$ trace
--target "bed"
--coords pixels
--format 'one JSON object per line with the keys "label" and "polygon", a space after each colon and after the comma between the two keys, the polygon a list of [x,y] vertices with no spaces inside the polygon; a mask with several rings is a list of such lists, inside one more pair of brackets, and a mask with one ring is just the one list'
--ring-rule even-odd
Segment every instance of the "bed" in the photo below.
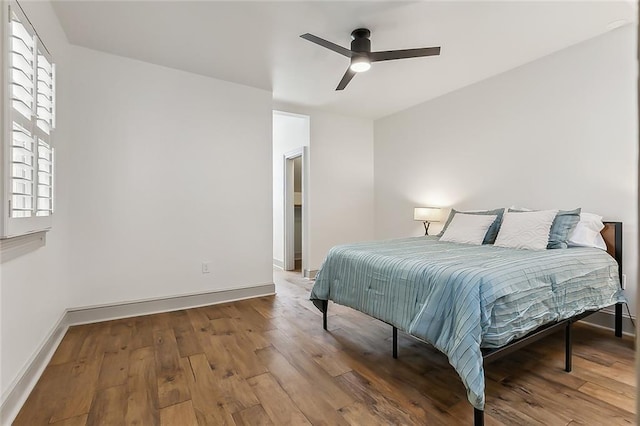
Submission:
{"label": "bed", "polygon": [[397,358],[397,329],[432,345],[445,354],[465,385],[468,399],[474,408],[474,424],[483,425],[485,400],[483,365],[562,328],[566,331],[566,370],[571,371],[571,323],[605,307],[615,305],[616,319],[616,335],[621,336],[623,297],[620,285],[622,250],[622,223],[606,222],[602,234],[607,244],[607,251],[591,248],[531,251],[483,245],[471,245],[439,241],[438,237],[419,237],[336,246],[330,250],[316,278],[310,298],[323,313],[323,324],[326,331],[328,300],[347,306],[390,324],[393,328],[393,356]]}

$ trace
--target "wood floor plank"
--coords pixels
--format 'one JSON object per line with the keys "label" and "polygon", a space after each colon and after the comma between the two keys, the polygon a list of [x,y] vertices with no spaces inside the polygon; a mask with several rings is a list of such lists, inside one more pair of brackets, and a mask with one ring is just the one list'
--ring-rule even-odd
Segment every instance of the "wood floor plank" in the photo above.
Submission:
{"label": "wood floor plank", "polygon": [[[260,350],[258,354],[262,362],[295,404],[310,422],[315,425],[346,425],[345,420],[338,414],[337,410],[353,402],[353,398],[347,395],[333,380],[328,388],[325,383],[317,382],[305,372],[289,363],[275,348],[271,347]],[[307,390],[312,387],[315,389],[315,396],[311,398],[306,397]]]}
{"label": "wood floor plank", "polygon": [[[389,348],[379,343],[369,342],[365,339],[355,338],[345,335],[341,339],[349,341],[345,349],[351,356],[347,358],[352,369],[373,383],[378,383],[381,371],[393,379],[378,384],[389,394],[396,392],[407,392],[413,401],[426,398],[429,404],[436,403],[439,408],[444,411],[464,398],[465,392],[461,382],[455,379],[455,373],[453,369],[448,363],[436,368],[429,366],[416,370],[412,368],[411,360],[405,360],[406,353],[402,353],[397,361],[388,355]],[[433,348],[421,342],[421,352],[428,351],[434,355],[430,359],[435,360],[437,365],[444,358],[441,354],[432,352]],[[376,365],[375,369],[371,369],[370,365]],[[399,364],[404,366],[407,368],[399,368]],[[424,374],[423,378],[418,374]]]}
{"label": "wood floor plank", "polygon": [[85,336],[93,329],[87,326],[71,326],[67,331],[63,339],[53,355],[49,365],[56,365],[76,361]]}
{"label": "wood floor plank", "polygon": [[370,426],[385,426],[390,424],[388,419],[378,414],[376,410],[372,409],[372,406],[361,401],[357,401],[349,405],[340,409],[339,412],[348,423],[353,426],[367,425]]}
{"label": "wood floor plank", "polygon": [[636,387],[634,368],[620,363],[613,363],[608,367],[602,365],[589,359],[584,359],[576,357],[574,361],[574,365],[577,372],[578,377],[581,377],[581,371],[585,371],[607,377],[632,387]]}
{"label": "wood floor plank", "polygon": [[[394,399],[387,398],[377,387],[361,376],[355,371],[351,371],[340,376],[338,379],[345,389],[349,389],[351,393],[360,395],[360,398],[372,415],[380,419],[386,424],[392,424],[396,423],[403,424],[419,424],[420,420],[412,414],[405,411],[400,407]],[[444,425],[445,423],[440,421],[436,418],[429,418],[429,424]],[[360,407],[357,403],[356,406]]]}
{"label": "wood floor plank", "polygon": [[[626,425],[633,424],[633,417],[627,412],[594,397],[558,383],[545,380],[535,374],[531,374],[523,378],[518,378],[518,383],[524,382],[532,392],[531,398],[536,397],[535,401],[546,410],[565,413],[574,420],[587,424],[615,424]],[[504,399],[503,395],[515,387],[512,382],[505,385],[501,383],[501,389],[491,388],[495,399]],[[488,387],[493,386],[490,382]]]}
{"label": "wood floor plank", "polygon": [[[209,307],[203,307],[195,308],[187,310],[187,316],[192,325],[195,333],[202,333],[211,334],[211,327],[210,320],[207,308],[214,308],[218,305],[216,305]],[[210,345],[209,339],[205,335],[201,334],[197,334],[197,337],[204,351],[204,345]]]}
{"label": "wood floor plank", "polygon": [[239,374],[234,358],[234,354],[230,353],[219,338],[220,334],[231,333],[231,328],[215,330],[212,323],[222,319],[228,322],[228,318],[218,318],[210,321],[204,310],[188,312],[193,324],[202,347],[212,375],[215,379],[221,395],[225,402],[228,410],[232,413],[248,408],[259,403],[250,386]]}
{"label": "wood floor plank", "polygon": [[245,329],[244,331],[245,335],[251,343],[253,352],[254,351],[265,348],[271,346],[271,343],[263,331],[258,331],[250,329]]}
{"label": "wood floor plank", "polygon": [[85,414],[83,415],[74,417],[67,419],[61,420],[57,422],[53,423],[49,423],[53,426],[85,426],[87,423],[88,418],[89,414]]}
{"label": "wood floor plank", "polygon": [[[617,364],[616,362],[605,372],[608,374],[600,374],[597,369],[595,371],[589,368],[578,368],[568,376],[574,377],[583,384],[575,388],[577,389],[587,383],[593,384],[607,388],[609,391],[633,396],[636,392],[636,386],[628,383],[628,379],[631,373],[625,373],[616,368]],[[568,380],[565,377],[565,382]]]}
{"label": "wood floor plank", "polygon": [[[549,407],[544,400],[538,399],[534,400],[532,396],[534,392],[531,387],[519,381],[515,382],[506,379],[498,384],[490,381],[486,384],[487,393],[493,396],[497,394],[498,398],[493,398],[489,404],[492,414],[503,422],[509,424],[516,422],[519,424],[533,424],[553,426],[564,426],[574,419],[564,410],[554,410]],[[510,392],[504,392],[505,388]]]}
{"label": "wood floor plank", "polygon": [[311,355],[311,357],[315,363],[319,365],[328,374],[333,377],[335,377],[345,373],[351,371],[351,367],[341,359],[344,355],[340,354],[332,353],[330,354],[317,354]]}
{"label": "wood floor plank", "polygon": [[235,327],[232,319],[225,318],[210,320],[212,332],[218,342],[230,353],[235,355],[231,358],[231,362],[237,372],[244,378],[252,377],[267,372],[266,368],[257,360],[252,343],[244,334]]}
{"label": "wood floor plank", "polygon": [[232,304],[226,304],[220,309],[227,314],[228,318],[238,320],[241,324],[245,324],[254,330],[259,331],[264,331],[276,328],[271,318],[263,315],[254,309],[251,301],[247,300],[243,300]]}
{"label": "wood floor plank", "polygon": [[577,390],[595,398],[596,398],[634,414],[636,413],[636,403],[635,398],[620,392],[617,392],[594,383],[587,382]]}
{"label": "wood floor plank", "polygon": [[194,354],[203,353],[203,350],[196,336],[192,325],[186,312],[184,311],[179,311],[174,313],[172,320],[172,324],[180,356],[183,357],[187,357]]}
{"label": "wood floor plank", "polygon": [[98,358],[102,359],[107,348],[110,343],[111,329],[111,322],[105,322],[102,326],[99,324],[89,324],[89,331],[84,338],[76,359],[79,361],[84,361]]}
{"label": "wood floor plank", "polygon": [[150,314],[145,316],[137,317],[131,319],[133,326],[129,346],[130,350],[133,351],[140,348],[145,347],[153,346],[152,317]]}
{"label": "wood floor plank", "polygon": [[159,407],[162,408],[188,400],[191,398],[184,371],[181,366],[179,353],[174,335],[172,329],[160,329],[153,332],[154,340],[154,348],[156,371],[156,375],[158,386],[158,395]]}
{"label": "wood floor plank", "polygon": [[265,331],[264,334],[273,344],[282,346],[287,345],[293,347],[297,346],[295,342],[304,341],[304,347],[306,352],[312,356],[322,354],[331,354],[340,351],[343,347],[342,342],[338,341],[332,333],[320,332],[320,336],[313,334],[304,332],[287,321],[283,318],[278,320],[282,322],[278,329]]}
{"label": "wood floor plank", "polygon": [[51,416],[50,422],[55,422],[60,420],[78,416],[88,413],[95,393],[97,388],[97,382],[104,353],[92,354],[93,358],[83,359],[74,363],[66,364],[69,368],[68,379],[64,388],[59,390],[64,396],[60,402],[55,408]]}
{"label": "wood floor plank", "polygon": [[160,426],[174,426],[178,425],[183,426],[198,426],[199,424],[195,413],[191,401],[184,401],[184,402],[162,408],[160,411]]}
{"label": "wood floor plank", "polygon": [[264,409],[261,405],[257,405],[235,413],[234,412],[233,418],[235,422],[236,426],[273,426],[274,424],[271,420],[268,415]]}
{"label": "wood floor plank", "polygon": [[198,308],[188,310],[191,312],[195,310],[206,317],[209,321],[210,320],[221,318],[230,318],[222,309],[223,304],[216,304],[218,305],[205,306]]}
{"label": "wood floor plank", "polygon": [[565,365],[564,357],[541,358],[523,349],[519,354],[518,359],[504,358],[497,362],[493,363],[486,367],[486,371],[500,371],[502,376],[494,381],[501,381],[508,377],[522,377],[522,375],[533,374],[550,382],[574,389],[577,389],[585,383],[580,374],[574,374],[577,372],[568,373],[564,371]]}
{"label": "wood floor plank", "polygon": [[127,405],[127,389],[126,384],[98,390],[93,400],[87,421],[87,426],[112,425],[121,425],[125,423],[125,416]]}
{"label": "wood floor plank", "polygon": [[135,426],[155,425],[159,423],[159,409],[158,392],[155,363],[155,352],[152,346],[135,349],[130,354],[127,387],[128,395],[125,424]]}
{"label": "wood floor plank", "polygon": [[353,397],[336,384],[333,377],[328,374],[319,366],[305,353],[299,350],[288,350],[283,356],[289,364],[295,368],[308,383],[315,387],[318,394],[332,406],[336,410],[345,406],[354,401]]}
{"label": "wood floor plank", "polygon": [[187,371],[187,380],[192,396],[192,403],[199,424],[214,425],[233,425],[234,423],[231,412],[225,404],[225,399],[216,385],[216,381],[212,374],[205,356],[202,353],[188,358],[182,358],[181,361],[184,370]]}
{"label": "wood floor plank", "polygon": [[270,346],[270,342],[265,337],[263,333],[265,331],[261,326],[256,327],[256,325],[249,321],[235,318],[230,318],[229,324],[235,334],[247,339],[253,347],[253,351]]}
{"label": "wood floor plank", "polygon": [[250,300],[251,306],[262,316],[270,319],[278,316],[276,296],[264,296],[266,297],[261,297]]}
{"label": "wood floor plank", "polygon": [[230,318],[240,319],[242,316],[238,307],[236,303],[223,303],[216,306],[215,309],[211,309],[208,314],[209,319],[212,320],[222,318]]}
{"label": "wood floor plank", "polygon": [[126,384],[128,377],[128,366],[130,349],[128,345],[131,337],[131,328],[124,323],[112,324],[110,328],[111,332],[105,344],[105,351],[100,373],[97,386],[98,389],[103,389],[119,385]]}
{"label": "wood floor plank", "polygon": [[252,377],[248,379],[249,384],[251,385],[265,411],[273,423],[277,425],[309,425],[311,424],[274,378],[268,373]]}
{"label": "wood floor plank", "polygon": [[[391,397],[396,394],[402,394],[406,397],[399,400],[409,412],[420,417],[425,416],[424,406],[436,406],[439,411],[445,412],[451,405],[455,404],[465,396],[464,388],[458,379],[452,367],[448,366],[444,369],[436,370],[427,369],[420,374],[409,369],[399,368],[399,366],[405,364],[386,355],[387,349],[372,346],[367,350],[367,343],[356,338],[350,339],[345,336],[350,342],[345,344],[345,351],[349,356],[344,358],[353,371],[370,383],[387,397]],[[450,421],[446,416],[442,416],[441,421],[445,422]]]}

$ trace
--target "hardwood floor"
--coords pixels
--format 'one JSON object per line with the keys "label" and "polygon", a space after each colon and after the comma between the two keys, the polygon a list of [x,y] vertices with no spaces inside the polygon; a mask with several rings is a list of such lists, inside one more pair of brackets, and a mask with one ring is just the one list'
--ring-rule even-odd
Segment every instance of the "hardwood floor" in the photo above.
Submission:
{"label": "hardwood floor", "polygon": [[[465,389],[444,356],[431,347],[400,333],[398,361],[391,357],[391,327],[348,308],[330,304],[329,333],[322,330],[321,315],[307,299],[311,285],[296,274],[277,272],[275,278],[278,295],[182,311],[71,327],[15,421],[15,425],[243,425],[386,425],[391,424],[472,425],[472,410],[466,399]],[[617,339],[609,332],[579,324],[574,328],[574,372],[565,374],[562,332],[487,366],[487,401],[486,424],[597,425],[635,424],[635,393],[634,340],[628,337]]]}

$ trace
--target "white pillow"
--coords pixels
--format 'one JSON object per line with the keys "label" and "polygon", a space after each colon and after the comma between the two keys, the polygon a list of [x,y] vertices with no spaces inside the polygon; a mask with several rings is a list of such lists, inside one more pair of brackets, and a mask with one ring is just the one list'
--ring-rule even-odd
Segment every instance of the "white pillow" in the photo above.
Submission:
{"label": "white pillow", "polygon": [[493,246],[522,249],[539,250],[543,250],[547,248],[550,230],[558,210],[542,210],[544,211],[521,212],[505,212],[499,232],[495,242]]}
{"label": "white pillow", "polygon": [[481,245],[488,230],[498,216],[496,215],[484,215],[472,214],[456,213],[439,241],[444,241],[468,244]]}
{"label": "white pillow", "polygon": [[533,211],[535,210],[526,207],[522,207],[513,205],[513,206],[507,208],[506,210],[514,210],[520,212],[526,212]]}
{"label": "white pillow", "polygon": [[572,232],[569,236],[568,241],[568,246],[589,247],[593,247],[606,251],[606,244],[600,232],[604,228],[604,224],[602,222],[602,216],[590,213],[580,213],[580,220]]}

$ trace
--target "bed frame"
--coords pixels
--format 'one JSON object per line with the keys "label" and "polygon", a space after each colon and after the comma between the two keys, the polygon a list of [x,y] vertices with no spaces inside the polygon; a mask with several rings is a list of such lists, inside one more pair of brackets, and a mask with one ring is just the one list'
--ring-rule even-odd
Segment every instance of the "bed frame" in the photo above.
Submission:
{"label": "bed frame", "polygon": [[[570,318],[541,326],[523,337],[515,340],[502,347],[494,349],[483,349],[483,364],[487,364],[503,357],[519,349],[562,329],[565,331],[565,372],[572,372],[572,339],[571,332],[572,324],[598,311],[587,311]],[[622,281],[622,222],[604,222],[605,227],[601,232],[607,246],[607,252],[617,261],[619,276]],[[616,337],[622,337],[622,325],[623,317],[622,312],[623,304],[618,302],[615,306],[615,321],[614,332]],[[398,329],[392,325],[393,358],[398,359]],[[474,426],[484,426],[484,411],[474,408]],[[323,328],[327,331],[328,300],[321,302],[323,317]]]}

